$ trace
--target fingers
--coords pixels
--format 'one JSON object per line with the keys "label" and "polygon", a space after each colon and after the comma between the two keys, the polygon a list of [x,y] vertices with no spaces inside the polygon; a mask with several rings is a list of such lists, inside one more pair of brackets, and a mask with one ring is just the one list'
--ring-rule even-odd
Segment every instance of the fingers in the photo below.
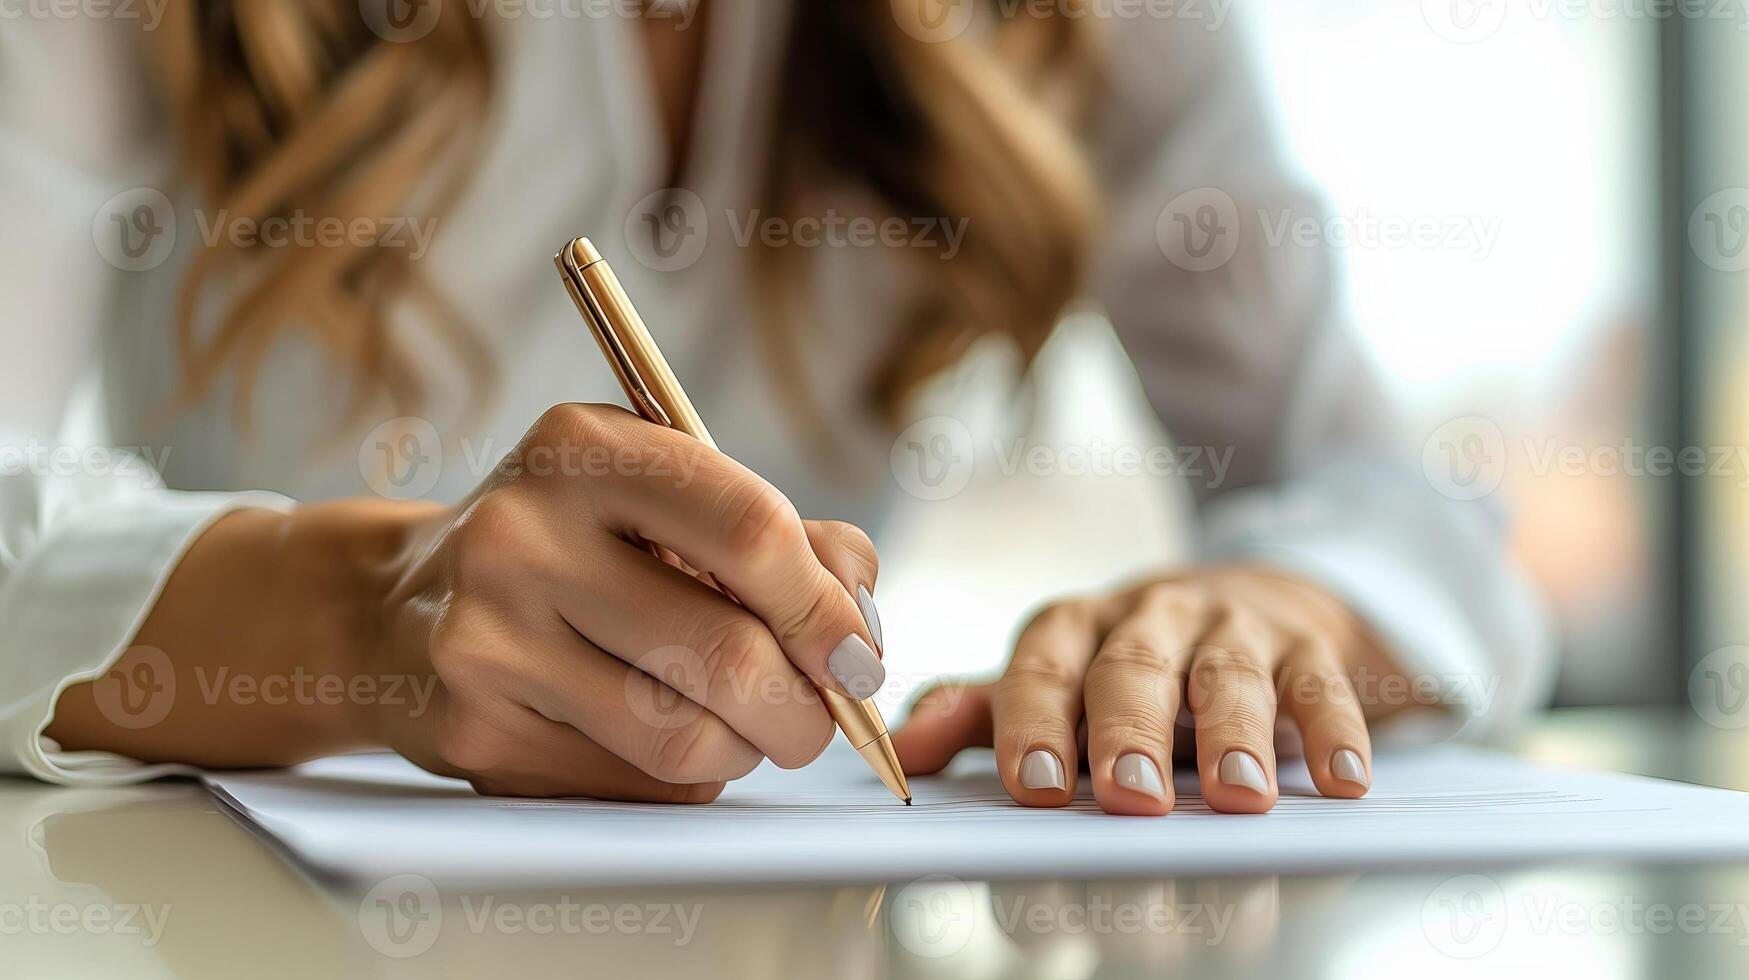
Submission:
{"label": "fingers", "polygon": [[621,758],[568,725],[552,722],[525,708],[522,717],[511,723],[516,730],[510,734],[524,750],[504,757],[488,771],[462,773],[482,795],[546,798],[584,797],[629,802],[703,804],[715,800],[725,787],[725,782],[670,783],[659,780]]}
{"label": "fingers", "polygon": [[799,768],[819,756],[836,730],[811,682],[791,664],[763,622],[719,592],[627,542],[609,536],[583,576],[580,589],[573,583],[559,584],[549,597],[574,630],[618,659],[659,680],[684,697],[711,712],[764,755],[783,768]]}
{"label": "fingers", "polygon": [[[694,783],[730,780],[752,771],[762,754],[719,717],[648,674],[618,660],[559,623],[532,624],[523,616],[480,603],[458,603],[432,638],[431,660],[447,692],[446,711],[427,737],[430,754],[450,768],[468,773],[489,773],[502,767],[509,758],[529,752],[508,735],[526,709],[578,730],[615,755],[664,783]],[[681,677],[670,677],[683,687],[691,686]]]}
{"label": "fingers", "polygon": [[949,684],[936,687],[925,693],[917,702],[903,727],[892,735],[893,746],[907,775],[929,775],[943,770],[961,750],[972,747],[988,747],[992,745],[992,724],[991,701],[994,686]]}
{"label": "fingers", "polygon": [[1048,608],[1029,623],[1018,640],[1012,662],[992,694],[992,716],[998,768],[1005,787],[1016,801],[1027,806],[1062,806],[1072,800],[1079,756],[1076,734],[1082,711],[1082,682],[1099,640],[1094,612],[1086,603],[1068,602]]}
{"label": "fingers", "polygon": [[1270,666],[1275,659],[1271,636],[1260,622],[1241,609],[1227,609],[1192,654],[1186,690],[1196,734],[1201,793],[1212,808],[1220,812],[1257,813],[1269,811],[1278,796],[1273,738],[1276,702]]}
{"label": "fingers", "polygon": [[637,447],[637,452],[684,460],[685,479],[676,479],[674,470],[626,466],[593,486],[589,498],[600,520],[618,532],[665,545],[694,567],[712,574],[767,625],[789,660],[818,684],[859,699],[874,695],[886,676],[854,597],[815,555],[806,529],[790,501],[750,470],[680,433],[632,417],[585,411],[571,423],[586,428],[585,443]]}
{"label": "fingers", "polygon": [[1185,675],[1202,625],[1204,602],[1192,591],[1168,586],[1143,593],[1134,609],[1108,633],[1086,675],[1085,693],[1088,733],[1088,760],[1095,796],[1106,812],[1130,815],[1163,815],[1173,807],[1172,772],[1173,727],[1178,714]]}
{"label": "fingers", "polygon": [[846,589],[855,598],[877,655],[884,655],[884,638],[880,617],[872,596],[879,570],[879,560],[873,542],[866,533],[854,525],[837,521],[810,521],[803,522],[812,548],[821,563]]}
{"label": "fingers", "polygon": [[1290,651],[1281,664],[1278,685],[1283,695],[1283,709],[1299,728],[1307,768],[1320,793],[1326,797],[1355,798],[1365,795],[1370,785],[1370,739],[1362,710],[1337,651],[1328,644],[1306,640]]}

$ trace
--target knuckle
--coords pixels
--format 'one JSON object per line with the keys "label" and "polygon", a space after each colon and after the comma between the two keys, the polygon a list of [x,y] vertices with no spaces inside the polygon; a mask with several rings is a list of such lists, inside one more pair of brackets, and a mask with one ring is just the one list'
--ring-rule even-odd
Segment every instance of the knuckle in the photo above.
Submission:
{"label": "knuckle", "polygon": [[1101,669],[1116,669],[1127,672],[1156,671],[1163,667],[1163,657],[1157,646],[1143,636],[1132,634],[1119,634],[1109,637],[1099,651],[1096,662]]}
{"label": "knuckle", "polygon": [[1079,672],[1063,661],[1052,658],[1028,658],[1012,662],[1000,681],[1000,686],[1009,690],[1019,687],[1039,686],[1054,689],[1072,689],[1079,686],[1081,679]]}
{"label": "knuckle", "polygon": [[719,684],[750,676],[762,659],[761,653],[773,642],[763,624],[738,615],[712,630],[704,652],[704,662],[707,673],[713,684]]}
{"label": "knuckle", "polygon": [[[774,614],[771,622],[778,636],[792,638],[805,635],[812,631],[814,624],[824,623],[831,612],[832,607],[838,600],[834,592],[826,589],[815,589],[805,602],[785,612]],[[841,591],[834,581],[831,589]]]}
{"label": "knuckle", "polygon": [[1138,604],[1145,604],[1155,609],[1170,613],[1187,613],[1205,611],[1211,603],[1206,588],[1194,582],[1180,581],[1153,583],[1145,587],[1138,600]]}
{"label": "knuckle", "polygon": [[1275,717],[1273,707],[1267,703],[1247,698],[1222,698],[1198,714],[1198,727],[1216,735],[1218,740],[1240,741],[1249,744],[1268,744],[1272,742]]}
{"label": "knuckle", "polygon": [[1137,699],[1129,702],[1104,706],[1094,723],[1092,736],[1123,736],[1127,742],[1140,738],[1156,744],[1163,744],[1163,734],[1166,728],[1166,721],[1163,707]]}
{"label": "knuckle", "polygon": [[1028,619],[1021,632],[1022,638],[1033,637],[1057,637],[1082,636],[1091,631],[1095,622],[1095,611],[1090,603],[1076,598],[1052,603],[1039,610]]}
{"label": "knuckle", "polygon": [[664,782],[690,784],[738,777],[751,771],[752,766],[741,767],[744,763],[713,717],[701,714],[684,724],[654,729],[651,733],[652,740],[648,754],[650,775]]}
{"label": "knuckle", "polygon": [[1354,690],[1346,674],[1339,668],[1315,665],[1307,667],[1288,669],[1279,684],[1282,698],[1296,706],[1358,708]]}
{"label": "knuckle", "polygon": [[482,496],[468,508],[456,531],[454,556],[457,572],[464,582],[501,581],[505,576],[516,575],[532,557],[542,552],[548,539],[540,509],[522,494],[501,487]]}
{"label": "knuckle", "polygon": [[877,550],[870,536],[859,527],[851,523],[834,521],[828,522],[830,529],[830,539],[837,550],[851,560],[872,574],[878,571],[879,561]]}
{"label": "knuckle", "polygon": [[544,445],[560,445],[574,443],[588,446],[614,444],[623,428],[625,419],[623,411],[611,406],[579,403],[562,403],[547,409],[531,429],[529,442]]}
{"label": "knuckle", "polygon": [[796,547],[804,531],[799,514],[787,497],[770,485],[755,478],[745,480],[727,490],[724,496],[724,524],[727,548],[755,566],[770,566]]}
{"label": "knuckle", "polygon": [[502,662],[493,652],[493,638],[503,628],[477,604],[456,603],[445,611],[430,633],[427,656],[432,668],[448,690],[475,691],[496,689],[503,673]]}
{"label": "knuckle", "polygon": [[503,765],[510,750],[508,740],[500,730],[477,711],[459,708],[440,729],[436,736],[433,749],[439,759],[449,766],[463,772],[475,774],[489,774]]}
{"label": "knuckle", "polygon": [[1222,646],[1204,646],[1197,651],[1191,677],[1194,682],[1227,685],[1251,682],[1269,685],[1269,675],[1257,657],[1248,651]]}

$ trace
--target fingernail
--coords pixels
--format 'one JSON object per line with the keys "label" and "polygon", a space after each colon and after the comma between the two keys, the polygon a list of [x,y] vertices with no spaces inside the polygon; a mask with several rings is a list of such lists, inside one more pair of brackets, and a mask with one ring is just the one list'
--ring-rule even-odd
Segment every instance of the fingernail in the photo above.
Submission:
{"label": "fingernail", "polygon": [[1046,750],[1039,749],[1029,752],[1023,759],[1020,776],[1022,785],[1029,789],[1047,789],[1066,790],[1066,785],[1062,765],[1056,755]]}
{"label": "fingernail", "polygon": [[1230,751],[1222,758],[1219,768],[1219,775],[1221,782],[1227,785],[1246,788],[1263,795],[1268,795],[1269,791],[1267,778],[1259,762],[1249,754],[1241,751]]}
{"label": "fingernail", "polygon": [[871,594],[865,586],[859,585],[857,589],[857,599],[861,612],[874,643],[877,652],[884,651],[884,637],[880,617]]}
{"label": "fingernail", "polygon": [[1161,775],[1153,760],[1143,754],[1126,754],[1118,759],[1114,766],[1114,778],[1119,786],[1161,799],[1165,797],[1165,789]]}
{"label": "fingernail", "polygon": [[1357,753],[1351,750],[1345,749],[1335,752],[1332,761],[1332,771],[1335,778],[1365,786],[1369,786],[1369,780],[1362,762]]}
{"label": "fingernail", "polygon": [[870,697],[880,689],[886,677],[886,671],[881,661],[862,638],[855,634],[850,634],[840,641],[828,658],[827,668],[847,693],[860,700]]}

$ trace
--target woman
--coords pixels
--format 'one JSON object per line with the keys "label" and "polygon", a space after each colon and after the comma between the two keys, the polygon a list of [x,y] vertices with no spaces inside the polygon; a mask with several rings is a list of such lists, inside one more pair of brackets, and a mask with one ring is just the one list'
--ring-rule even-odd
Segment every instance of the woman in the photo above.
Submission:
{"label": "woman", "polygon": [[[3,415],[15,447],[142,446],[124,465],[57,466],[26,452],[0,488],[0,663],[9,696],[0,712],[8,768],[67,783],[140,779],[192,766],[278,766],[331,752],[386,746],[487,793],[705,802],[764,758],[795,768],[819,754],[833,729],[807,682],[865,697],[883,681],[871,526],[894,489],[879,462],[916,412],[913,394],[979,336],[997,335],[1031,355],[1069,302],[1085,295],[1109,311],[1163,420],[1182,444],[1233,450],[1226,482],[1202,491],[1203,560],[1107,595],[1051,602],[1024,630],[999,683],[923,700],[895,741],[908,771],[933,772],[966,745],[993,744],[1005,786],[1021,805],[1065,805],[1085,770],[1104,810],[1147,816],[1170,810],[1173,753],[1191,756],[1216,810],[1264,812],[1276,801],[1276,718],[1293,724],[1320,792],[1358,798],[1370,785],[1369,721],[1407,712],[1479,733],[1535,703],[1547,678],[1534,609],[1487,514],[1440,496],[1392,454],[1385,410],[1334,316],[1326,251],[1271,242],[1241,216],[1314,211],[1283,173],[1232,25],[1179,14],[1088,18],[1082,4],[966,4],[742,0],[537,8],[391,0],[210,1],[165,7],[162,23],[21,21],[5,40],[9,331]],[[602,244],[733,462],[609,406],[618,390],[552,276],[551,250],[580,231]],[[807,249],[784,236],[844,215],[963,232],[862,247]],[[643,548],[661,543],[732,588],[739,606]],[[679,698],[701,707],[677,725],[644,709]],[[422,711],[385,693],[396,680],[431,696]],[[310,689],[271,698],[265,678]]]}

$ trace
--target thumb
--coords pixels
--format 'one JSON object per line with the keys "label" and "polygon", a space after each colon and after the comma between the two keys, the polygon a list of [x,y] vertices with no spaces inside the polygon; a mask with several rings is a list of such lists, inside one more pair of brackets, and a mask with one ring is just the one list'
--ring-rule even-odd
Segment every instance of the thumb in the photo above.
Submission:
{"label": "thumb", "polygon": [[943,770],[960,751],[967,748],[992,746],[991,685],[948,684],[932,688],[917,703],[903,728],[892,735],[893,746],[907,775],[929,775]]}

